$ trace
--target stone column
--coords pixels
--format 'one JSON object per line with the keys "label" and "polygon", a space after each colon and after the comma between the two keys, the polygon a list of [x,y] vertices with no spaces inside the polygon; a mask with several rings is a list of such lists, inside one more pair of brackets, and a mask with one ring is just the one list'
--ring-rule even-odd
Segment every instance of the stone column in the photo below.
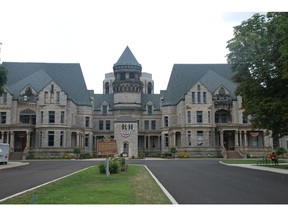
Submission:
{"label": "stone column", "polygon": [[223,147],[224,147],[224,138],[223,133],[224,133],[221,129],[220,134],[220,146]]}
{"label": "stone column", "polygon": [[242,147],[243,147],[242,138],[242,131],[238,131],[240,132],[239,135],[240,135],[239,139],[240,141],[239,142],[239,146]]}
{"label": "stone column", "polygon": [[14,151],[14,131],[11,131],[10,136],[10,147],[11,151],[15,152]]}
{"label": "stone column", "polygon": [[31,146],[30,140],[30,136],[31,132],[27,131],[26,130],[27,137],[26,144],[26,148],[30,148]]}
{"label": "stone column", "polygon": [[244,146],[246,149],[247,145],[247,131],[244,131]]}
{"label": "stone column", "polygon": [[239,131],[237,130],[235,130],[235,148],[237,146],[238,147],[239,146],[238,137]]}

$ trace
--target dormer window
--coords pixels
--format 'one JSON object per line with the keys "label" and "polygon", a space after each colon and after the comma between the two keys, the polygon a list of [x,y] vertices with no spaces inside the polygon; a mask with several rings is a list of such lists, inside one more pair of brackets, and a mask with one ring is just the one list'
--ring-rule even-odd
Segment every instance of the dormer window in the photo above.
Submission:
{"label": "dormer window", "polygon": [[147,111],[148,115],[152,115],[153,110],[153,106],[151,105],[147,105]]}

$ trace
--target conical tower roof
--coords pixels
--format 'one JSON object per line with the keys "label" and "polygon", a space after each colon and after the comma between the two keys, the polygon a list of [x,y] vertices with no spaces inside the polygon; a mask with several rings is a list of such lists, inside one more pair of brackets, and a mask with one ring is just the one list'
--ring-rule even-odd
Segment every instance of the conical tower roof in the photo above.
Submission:
{"label": "conical tower roof", "polygon": [[115,66],[121,66],[119,65],[123,66],[130,65],[137,66],[141,67],[141,63],[140,65],[138,62],[131,51],[128,46],[127,46],[122,54],[118,60],[114,65]]}

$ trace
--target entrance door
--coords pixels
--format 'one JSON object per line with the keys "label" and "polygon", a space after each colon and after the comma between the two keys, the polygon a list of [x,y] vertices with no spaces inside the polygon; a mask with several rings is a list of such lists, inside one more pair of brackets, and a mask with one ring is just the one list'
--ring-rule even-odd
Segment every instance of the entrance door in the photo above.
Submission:
{"label": "entrance door", "polygon": [[235,132],[233,131],[224,131],[223,137],[224,139],[224,146],[226,150],[234,150],[235,148]]}
{"label": "entrance door", "polygon": [[128,143],[124,143],[123,148],[123,155],[124,157],[128,157],[129,155],[129,144]]}

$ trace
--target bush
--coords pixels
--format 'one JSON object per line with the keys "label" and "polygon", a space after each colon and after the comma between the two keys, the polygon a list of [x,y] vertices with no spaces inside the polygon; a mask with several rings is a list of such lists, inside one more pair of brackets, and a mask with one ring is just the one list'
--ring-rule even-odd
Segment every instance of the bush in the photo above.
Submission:
{"label": "bush", "polygon": [[178,155],[179,158],[189,158],[190,156],[191,155],[187,152],[180,152]]}
{"label": "bush", "polygon": [[80,158],[85,159],[90,159],[94,157],[90,154],[88,153],[82,153],[81,155],[80,153]]}
{"label": "bush", "polygon": [[119,171],[120,166],[118,161],[114,160],[111,160],[109,163],[109,171],[111,174],[116,173],[120,172]]}
{"label": "bush", "polygon": [[106,174],[106,165],[102,163],[103,164],[99,164],[99,166],[98,166],[100,174]]}
{"label": "bush", "polygon": [[278,155],[285,155],[283,154],[287,153],[287,149],[286,149],[283,147],[278,147],[276,150],[276,155],[280,156]]}
{"label": "bush", "polygon": [[69,153],[65,153],[63,157],[65,159],[72,159],[74,157]]}

